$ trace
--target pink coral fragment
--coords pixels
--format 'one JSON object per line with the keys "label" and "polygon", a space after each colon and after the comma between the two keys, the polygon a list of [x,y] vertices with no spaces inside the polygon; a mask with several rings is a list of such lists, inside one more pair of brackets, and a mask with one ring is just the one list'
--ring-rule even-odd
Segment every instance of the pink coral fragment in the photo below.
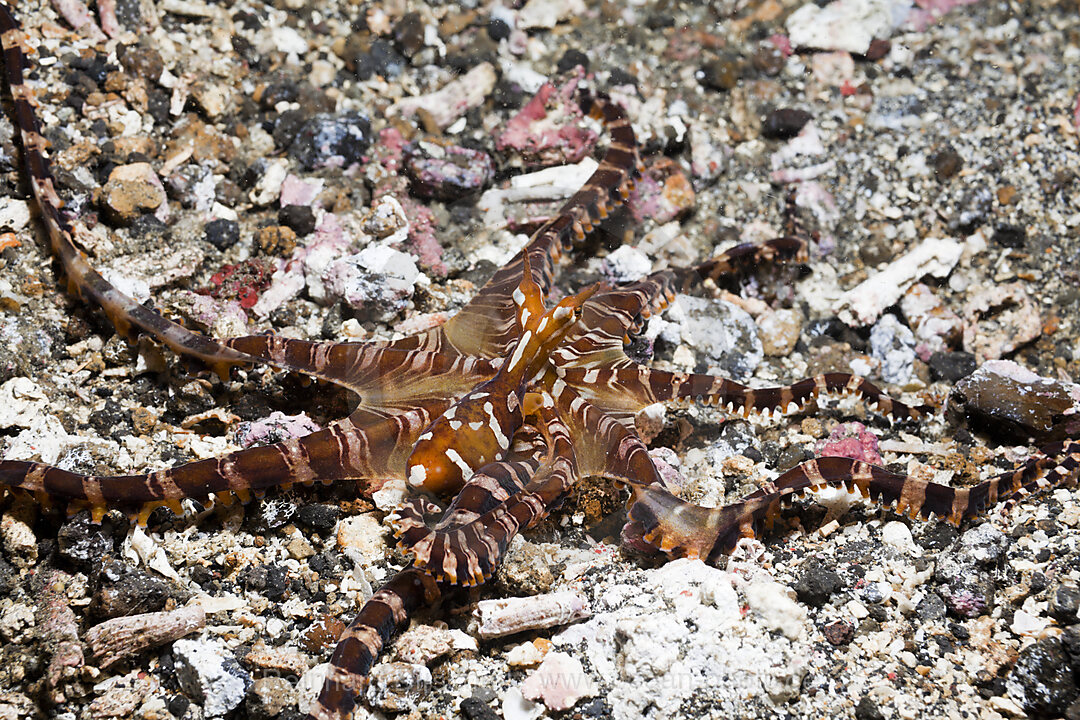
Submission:
{"label": "pink coral fragment", "polygon": [[585,673],[580,661],[563,652],[550,652],[544,659],[537,671],[530,675],[521,686],[521,693],[526,699],[541,700],[549,710],[558,711],[571,709],[581,698],[594,697],[597,690],[594,682]]}
{"label": "pink coral fragment", "polygon": [[549,165],[577,163],[590,151],[597,141],[598,134],[583,123],[584,116],[573,97],[581,76],[577,76],[558,89],[550,83],[543,85],[534,97],[507,123],[505,131],[496,139],[496,147],[498,151],[513,150],[518,152],[528,165]]}
{"label": "pink coral fragment", "polygon": [[816,451],[819,456],[844,457],[879,466],[884,464],[879,449],[877,437],[861,423],[857,422],[842,423],[834,428],[829,437],[817,444]]}

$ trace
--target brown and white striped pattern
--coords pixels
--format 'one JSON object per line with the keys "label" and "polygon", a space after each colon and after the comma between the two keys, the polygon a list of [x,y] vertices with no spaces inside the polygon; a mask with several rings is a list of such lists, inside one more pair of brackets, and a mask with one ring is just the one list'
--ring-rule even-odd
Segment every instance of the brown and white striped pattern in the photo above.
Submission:
{"label": "brown and white striped pattern", "polygon": [[843,457],[819,457],[794,467],[763,488],[734,503],[718,508],[704,508],[681,500],[657,485],[632,487],[630,517],[636,532],[660,551],[676,556],[698,557],[713,562],[732,550],[741,537],[753,537],[761,526],[770,526],[781,506],[807,493],[831,487],[841,487],[914,519],[940,518],[954,525],[974,517],[996,504],[1075,481],[1080,470],[1080,442],[1051,444],[1041,449],[1040,454],[1014,470],[999,474],[970,488],[954,488],[891,472],[879,467]]}
{"label": "brown and white striped pattern", "polygon": [[[396,513],[401,544],[415,555],[415,564],[397,574],[366,603],[334,649],[330,673],[308,717],[340,720],[350,713],[380,650],[416,609],[434,604],[450,584],[481,584],[495,571],[510,539],[557,507],[580,476],[603,476],[630,487],[630,523],[637,534],[663,552],[713,560],[774,519],[782,503],[809,491],[842,485],[914,517],[938,516],[957,524],[998,502],[1009,502],[1077,478],[1080,443],[1050,445],[1025,465],[964,490],[944,487],[843,458],[821,458],[801,464],[740,501],[715,510],[686,503],[667,491],[630,418],[650,403],[689,400],[721,405],[740,413],[792,412],[824,393],[856,393],[895,419],[918,418],[922,410],[894,402],[866,380],[844,373],[827,373],[783,387],[754,389],[714,376],[663,372],[639,366],[622,349],[650,315],[663,310],[676,294],[706,281],[728,281],[769,262],[804,262],[808,240],[789,201],[784,237],[753,245],[739,245],[692,268],[664,270],[619,288],[595,288],[575,300],[573,320],[540,340],[538,322],[562,256],[628,195],[640,164],[633,132],[623,111],[602,96],[581,95],[582,107],[605,122],[612,140],[597,171],[512,261],[498,271],[463,310],[440,328],[389,343],[316,343],[263,335],[218,342],[180,327],[121,294],[95,271],[75,243],[50,171],[46,143],[38,129],[32,93],[22,78],[25,40],[4,0],[0,0],[0,38],[26,170],[55,252],[74,292],[102,307],[121,335],[148,334],[182,354],[199,359],[223,375],[237,363],[261,362],[333,382],[357,394],[360,403],[350,416],[306,437],[147,474],[87,477],[37,463],[0,461],[0,486],[87,506],[96,520],[111,507],[143,518],[155,507],[226,492],[240,497],[295,483],[406,478],[419,452],[447,461],[454,450],[472,475],[458,490],[458,483],[430,489],[456,493],[446,509],[427,497],[411,500]],[[469,431],[433,450],[423,445],[425,430],[469,422]],[[532,324],[524,318],[513,292],[525,288],[532,294]],[[443,517],[430,528],[426,519],[440,511]]]}

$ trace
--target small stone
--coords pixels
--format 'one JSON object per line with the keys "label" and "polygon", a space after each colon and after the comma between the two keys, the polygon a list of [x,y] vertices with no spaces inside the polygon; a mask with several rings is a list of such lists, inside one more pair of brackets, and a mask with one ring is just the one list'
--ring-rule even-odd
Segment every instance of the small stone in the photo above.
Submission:
{"label": "small stone", "polygon": [[991,242],[1008,248],[1019,249],[1024,247],[1026,243],[1026,229],[1022,226],[1002,223],[997,225],[991,238]]}
{"label": "small stone", "polygon": [[766,41],[759,44],[757,48],[751,56],[751,62],[754,68],[766,76],[776,76],[782,71],[786,63],[786,59],[782,50],[773,42]]}
{"label": "small stone", "polygon": [[778,631],[791,640],[798,640],[803,635],[807,611],[791,597],[792,591],[780,583],[764,580],[751,582],[746,588],[747,605],[768,629]]}
{"label": "small stone", "polygon": [[589,70],[590,62],[588,56],[583,52],[579,50],[571,48],[566,51],[557,63],[556,67],[557,73],[565,73],[579,66],[583,68],[586,72]]}
{"label": "small stone", "polygon": [[1051,378],[1041,377],[1010,361],[992,361],[983,364],[978,370],[954,386],[947,405],[948,417],[955,422],[964,421],[974,430],[987,432],[1000,440],[1017,444],[1042,443],[1073,437],[1080,431],[1080,386]]}
{"label": "small stone", "polygon": [[628,206],[635,220],[640,223],[648,219],[658,224],[668,223],[687,213],[694,207],[696,196],[692,186],[679,164],[670,158],[662,155],[647,159],[644,173],[638,178],[628,200]]}
{"label": "small stone", "polygon": [[936,593],[931,592],[926,594],[916,607],[916,614],[922,621],[932,621],[939,620],[945,617],[947,610],[944,600]]}
{"label": "small stone", "polygon": [[1041,717],[1060,715],[1069,705],[1076,696],[1077,690],[1072,671],[1060,639],[1051,637],[1042,639],[1022,650],[1016,664],[1005,681],[1006,693],[1029,713]]}
{"label": "small stone", "polygon": [[320,617],[301,633],[299,640],[300,647],[307,652],[317,654],[335,645],[345,629],[345,623],[337,618],[325,615]]}
{"label": "small stone", "polygon": [[463,700],[460,705],[460,710],[463,716],[468,720],[500,720],[500,716],[484,701],[476,697],[471,697]]}
{"label": "small stone", "polygon": [[[931,288],[922,283],[916,283],[904,293],[901,303],[903,314],[918,340],[926,344],[927,349],[938,352],[948,346],[955,346],[962,340],[963,322],[959,316],[952,312]],[[920,349],[920,357],[924,357],[923,353]]]}
{"label": "small stone", "polygon": [[500,18],[493,17],[488,20],[486,27],[487,34],[493,41],[498,42],[508,39],[511,33],[511,27],[506,21]]}
{"label": "small stone", "polygon": [[257,245],[264,254],[286,257],[290,256],[296,248],[296,233],[289,227],[282,225],[277,225],[257,229],[254,239]]}
{"label": "small stone", "polygon": [[95,618],[106,619],[162,610],[169,597],[186,599],[186,593],[171,585],[166,581],[139,568],[133,568],[118,562],[110,562],[99,575],[100,584],[93,593],[90,606],[90,612]]}
{"label": "small stone", "polygon": [[742,63],[734,57],[725,57],[713,60],[703,65],[697,76],[700,83],[708,89],[723,91],[729,91],[735,88],[742,71]]}
{"label": "small stone", "polygon": [[411,58],[423,48],[425,43],[425,26],[419,12],[409,12],[402,16],[395,25],[393,31],[393,36],[396,47],[406,58]]}
{"label": "small stone", "polygon": [[767,115],[763,123],[761,132],[763,137],[770,139],[787,140],[795,137],[812,118],[812,114],[804,110],[789,108],[775,109]]}
{"label": "small stone", "polygon": [[246,706],[248,717],[252,720],[268,720],[279,717],[286,708],[294,704],[296,700],[295,690],[286,678],[270,676],[256,679],[252,683],[247,693]]}
{"label": "small stone", "polygon": [[870,338],[871,356],[881,362],[881,375],[883,380],[889,383],[903,385],[910,381],[914,369],[915,351],[915,338],[910,328],[902,324],[895,315],[886,312],[871,329]]}
{"label": "small stone", "polygon": [[224,250],[230,248],[238,242],[240,238],[239,226],[236,221],[227,219],[216,219],[211,221],[205,226],[204,235],[204,239],[209,243],[220,250]]}
{"label": "small stone", "polygon": [[965,321],[963,336],[963,349],[975,354],[977,361],[997,360],[1039,337],[1043,332],[1041,310],[1024,283],[1019,281],[992,285],[971,291],[962,309],[962,315]]}
{"label": "small stone", "polygon": [[680,294],[667,313],[674,319],[682,310],[682,340],[697,351],[703,368],[699,371],[728,376],[737,381],[742,381],[748,378],[765,357],[755,321],[745,310],[724,301],[699,298]]}
{"label": "small stone", "polygon": [[246,690],[251,681],[247,673],[220,642],[192,639],[182,639],[175,642],[172,649],[177,679],[183,691],[201,705],[207,716],[214,717],[223,715],[243,701]]}
{"label": "small stone", "polygon": [[855,716],[856,720],[885,720],[885,716],[868,693],[862,697],[856,706],[855,711]]}
{"label": "small stone", "polygon": [[772,357],[786,357],[793,351],[800,337],[803,316],[799,311],[788,308],[782,308],[774,311],[769,310],[756,318],[758,333],[765,354]]}
{"label": "small stone", "polygon": [[311,544],[302,536],[298,534],[288,542],[286,548],[291,558],[299,560],[305,559],[314,555],[315,551]]}
{"label": "small stone", "polygon": [[114,550],[114,540],[106,530],[106,526],[91,523],[89,513],[80,512],[61,527],[57,534],[57,544],[60,555],[83,567],[95,566],[107,554]]}
{"label": "small stone", "polygon": [[910,527],[905,523],[898,521],[889,521],[882,529],[882,542],[885,544],[912,555],[917,552],[912,536]]}
{"label": "small stone", "polygon": [[157,82],[165,68],[164,60],[158,51],[149,45],[130,45],[118,44],[116,52],[122,67],[133,76],[142,78],[150,82]]}
{"label": "small stone", "polygon": [[385,551],[386,543],[386,529],[378,519],[372,514],[361,514],[344,519],[338,524],[337,537],[338,546],[343,549],[355,548],[365,557],[381,557]]}
{"label": "small stone", "polygon": [[417,196],[445,200],[455,200],[472,193],[478,193],[490,184],[494,176],[495,166],[491,156],[484,152],[455,145],[430,140],[411,143],[404,149],[404,167],[411,179],[411,189]]}
{"label": "small stone", "polygon": [[0,535],[5,553],[12,563],[21,567],[35,562],[38,556],[37,539],[33,530],[34,520],[37,514],[37,509],[34,503],[24,499],[13,503],[5,510],[0,518]]}
{"label": "small stone", "polygon": [[254,644],[252,648],[243,658],[245,664],[250,667],[277,672],[286,675],[298,677],[304,674],[308,668],[308,661],[305,655],[294,648],[289,646],[269,646],[260,638]]}
{"label": "small stone", "polygon": [[952,147],[947,147],[932,156],[931,162],[935,175],[938,179],[948,179],[954,176],[959,172],[963,165],[963,159]]}
{"label": "small stone", "polygon": [[289,204],[282,207],[278,214],[278,220],[281,224],[290,228],[295,232],[297,236],[303,237],[311,234],[316,229],[316,221],[313,209],[306,205]]}
{"label": "small stone", "polygon": [[855,631],[854,626],[849,623],[842,621],[837,621],[823,627],[823,634],[828,642],[834,646],[840,646],[849,644],[854,637]]}
{"label": "small stone", "polygon": [[550,652],[545,657],[539,668],[525,680],[521,687],[521,693],[526,699],[541,700],[548,709],[554,711],[570,710],[580,699],[596,696],[598,689],[594,681],[586,674],[579,660],[563,652]]}
{"label": "small stone", "polygon": [[269,286],[274,268],[268,260],[253,257],[235,265],[227,264],[211,276],[211,287],[208,292],[212,298],[227,301],[235,300],[243,309],[249,309],[256,305],[262,292]]}
{"label": "small stone", "polygon": [[341,513],[340,508],[330,505],[319,503],[301,505],[299,509],[297,520],[300,524],[312,530],[322,533],[328,533],[333,530],[337,523]]}
{"label": "small stone", "polygon": [[500,585],[512,594],[531,595],[538,595],[549,591],[554,583],[554,576],[549,567],[547,559],[538,546],[525,540],[519,536],[512,540],[507,550],[505,558],[496,571],[496,577]]}
{"label": "small stone", "polygon": [[141,162],[114,167],[105,185],[102,189],[102,204],[113,221],[122,226],[131,225],[140,214],[156,210],[166,202],[167,196],[163,185],[149,163]]}
{"label": "small stone", "polygon": [[932,380],[943,380],[949,383],[955,383],[966,377],[976,370],[976,360],[973,354],[961,351],[944,351],[932,353],[929,363]]}
{"label": "small stone", "polygon": [[816,559],[812,559],[803,564],[795,584],[793,588],[800,601],[812,607],[819,607],[828,602],[832,595],[845,587],[841,577],[834,571],[824,566]]}
{"label": "small stone", "polygon": [[1074,585],[1062,585],[1057,588],[1050,601],[1048,609],[1049,615],[1064,625],[1077,623],[1078,611],[1080,607],[1080,588]]}
{"label": "small stone", "polygon": [[550,83],[545,83],[517,114],[508,121],[503,131],[496,139],[495,149],[501,152],[509,150],[517,152],[528,166],[564,165],[579,162],[594,146],[599,136],[587,123],[578,103],[573,99],[580,79],[575,76],[558,88]]}
{"label": "small stone", "polygon": [[607,255],[601,263],[601,273],[615,283],[625,283],[641,279],[652,271],[652,262],[647,255],[635,247],[628,245],[622,245]]}
{"label": "small stone", "polygon": [[430,692],[432,678],[430,670],[425,666],[407,663],[391,662],[377,665],[370,670],[365,699],[372,705],[382,709],[398,712],[414,709],[417,702]]}
{"label": "small stone", "polygon": [[339,115],[320,113],[313,116],[304,123],[288,148],[289,155],[296,159],[307,171],[330,164],[348,167],[363,160],[363,155],[372,142],[371,126],[368,118],[356,112],[347,112]]}
{"label": "small stone", "polygon": [[368,247],[356,254],[343,257],[333,262],[323,275],[323,281],[328,295],[333,298],[339,298],[363,317],[381,322],[389,322],[398,316],[405,308],[414,291],[414,285],[420,275],[412,256],[381,245]]}

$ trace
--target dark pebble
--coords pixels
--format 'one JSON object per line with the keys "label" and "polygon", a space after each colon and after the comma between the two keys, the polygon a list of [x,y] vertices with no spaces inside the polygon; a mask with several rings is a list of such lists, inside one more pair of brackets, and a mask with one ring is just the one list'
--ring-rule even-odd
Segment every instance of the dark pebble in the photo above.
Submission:
{"label": "dark pebble", "polygon": [[949,419],[955,423],[964,422],[974,431],[987,432],[997,440],[1014,444],[1044,443],[1074,437],[1080,430],[1080,420],[1071,414],[1073,386],[1046,377],[1038,382],[1038,392],[1033,392],[1032,383],[1020,382],[1006,374],[997,372],[992,366],[985,365],[953,387],[948,399]]}
{"label": "dark pebble", "polygon": [[315,216],[312,208],[304,205],[286,205],[279,210],[278,219],[281,224],[290,228],[299,236],[302,237],[310,234],[315,230],[316,222]]}
{"label": "dark pebble", "polygon": [[297,518],[299,524],[317,532],[326,533],[333,530],[340,516],[340,509],[332,505],[318,503],[303,505],[299,510]]}
{"label": "dark pebble", "polygon": [[521,87],[504,79],[500,79],[497,83],[491,95],[491,99],[495,108],[506,110],[511,110],[520,108],[523,104],[525,100],[525,94]]}
{"label": "dark pebble", "polygon": [[923,531],[915,534],[915,540],[918,545],[925,550],[933,552],[939,551],[951,545],[957,538],[959,534],[958,530],[954,527],[943,523],[936,523],[931,526],[927,526]]}
{"label": "dark pebble", "polygon": [[162,610],[169,597],[177,597],[184,594],[181,590],[141,569],[133,568],[118,562],[111,562],[98,576],[99,583],[92,596],[90,607],[90,613],[97,618],[105,619]]}
{"label": "dark pebble", "polygon": [[557,72],[562,73],[570,71],[576,67],[580,66],[587,72],[589,68],[589,57],[583,52],[576,49],[568,49],[559,60],[556,66]]}
{"label": "dark pebble", "polygon": [[123,27],[129,30],[138,30],[142,22],[142,13],[139,0],[116,0],[115,5],[115,13],[118,23]]}
{"label": "dark pebble", "polygon": [[699,81],[704,87],[714,90],[729,91],[735,87],[742,71],[741,63],[737,59],[731,58],[719,58],[704,64],[698,74]]}
{"label": "dark pebble", "polygon": [[129,237],[136,238],[148,237],[157,238],[168,233],[167,225],[155,216],[148,214],[138,216],[128,228]]}
{"label": "dark pebble", "polygon": [[785,140],[796,136],[812,118],[811,114],[804,110],[789,108],[781,108],[772,111],[765,118],[761,131],[763,138]]}
{"label": "dark pebble", "polygon": [[799,601],[812,607],[818,607],[826,603],[833,594],[844,587],[844,583],[842,579],[837,573],[821,564],[817,559],[812,559],[803,564],[794,586]]}
{"label": "dark pebble", "polygon": [[470,697],[462,701],[460,705],[460,710],[463,716],[469,720],[498,720],[501,716],[494,711],[488,704],[474,697]]}
{"label": "dark pebble", "polygon": [[245,524],[256,533],[265,533],[271,530],[282,527],[293,520],[298,511],[298,504],[278,495],[259,500],[250,504],[245,515]]}
{"label": "dark pebble", "polygon": [[836,621],[827,625],[823,629],[823,635],[830,644],[834,646],[840,646],[849,644],[854,637],[855,631],[854,626],[849,623],[842,621]]}
{"label": "dark pebble", "polygon": [[1073,585],[1060,585],[1054,593],[1047,609],[1051,617],[1066,625],[1076,623],[1080,604],[1080,589]]}
{"label": "dark pebble", "polygon": [[209,243],[220,250],[224,250],[233,246],[240,240],[239,224],[235,221],[226,219],[216,219],[206,224],[204,239]]}
{"label": "dark pebble", "polygon": [[751,57],[751,63],[754,68],[765,75],[770,76],[776,76],[783,70],[786,60],[780,49],[773,42],[761,42]]}
{"label": "dark pebble", "polygon": [[396,78],[404,70],[407,60],[396,51],[394,47],[386,40],[376,39],[367,51],[351,55],[352,63],[347,56],[346,61],[359,80],[366,80],[375,75],[381,75],[391,79]]}
{"label": "dark pebble", "polygon": [[871,42],[864,56],[866,60],[874,62],[883,58],[891,51],[891,43],[886,39],[874,38]]}
{"label": "dark pebble", "polygon": [[991,238],[992,242],[1004,247],[1017,249],[1025,247],[1026,242],[1026,229],[1021,226],[1009,224],[1000,224],[995,227],[994,233]]}
{"label": "dark pebble", "polygon": [[404,150],[404,168],[412,180],[411,189],[419,197],[453,200],[481,190],[493,180],[495,169],[493,159],[485,152],[453,145],[444,145],[429,141],[409,143]]}
{"label": "dark pebble", "polygon": [[660,30],[664,28],[673,27],[675,23],[675,17],[669,12],[653,12],[646,19],[645,26],[651,30]]}
{"label": "dark pebble", "polygon": [[632,85],[636,87],[639,81],[637,77],[623,69],[617,67],[610,70],[608,83],[612,86],[628,85]]}
{"label": "dark pebble", "polygon": [[[277,115],[272,124],[271,133],[276,147],[280,149],[289,148],[296,139],[310,118],[310,110],[302,107],[287,110]],[[258,166],[265,163],[258,162],[244,173],[240,180],[241,186],[249,189],[254,186],[259,177],[259,173],[249,178],[252,172],[257,172]]]}
{"label": "dark pebble", "polygon": [[105,555],[112,552],[114,548],[114,541],[106,526],[92,524],[89,512],[80,512],[64,524],[57,533],[57,545],[60,555],[82,567],[96,566]]}
{"label": "dark pebble", "polygon": [[948,179],[956,175],[963,166],[963,159],[952,147],[947,147],[931,157],[931,164],[934,170],[936,177],[940,179]]}
{"label": "dark pebble", "polygon": [[239,584],[246,590],[257,592],[272,600],[279,599],[283,596],[288,586],[287,572],[283,567],[273,564],[265,565],[250,565],[241,570],[237,578]]}
{"label": "dark pebble", "polygon": [[185,715],[191,704],[191,701],[183,695],[179,694],[175,695],[168,701],[167,706],[168,711],[175,717],[179,718]]}
{"label": "dark pebble", "polygon": [[1049,585],[1049,579],[1045,574],[1035,571],[1037,572],[1032,573],[1029,584],[1031,593],[1034,594],[1038,594],[1045,590]]}
{"label": "dark pebble", "polygon": [[487,24],[487,33],[490,39],[497,42],[507,39],[511,33],[511,28],[504,20],[497,18],[491,18]]}
{"label": "dark pebble", "polygon": [[946,606],[944,601],[940,596],[935,593],[927,593],[916,607],[916,614],[922,621],[929,621],[941,619],[946,615]]}
{"label": "dark pebble", "polygon": [[967,641],[970,637],[970,633],[964,625],[955,622],[949,624],[949,629],[952,635],[959,641]]}
{"label": "dark pebble", "polygon": [[117,52],[120,63],[127,72],[136,77],[144,79],[155,84],[165,69],[163,58],[157,50],[151,47],[139,45],[126,46],[118,45]]}
{"label": "dark pebble", "polygon": [[885,720],[884,715],[869,695],[864,695],[857,704],[855,710],[855,716],[856,720]]}
{"label": "dark pebble", "polygon": [[309,170],[332,163],[348,167],[361,161],[364,153],[371,144],[371,127],[369,119],[356,112],[348,112],[338,115],[322,113],[313,116],[305,123],[289,146],[288,153]]}
{"label": "dark pebble", "polygon": [[1010,697],[1015,700],[1028,712],[1037,716],[1053,716],[1061,714],[1077,696],[1077,688],[1061,640],[1057,638],[1044,638],[1021,651],[1018,661],[1006,680],[1006,689]]}
{"label": "dark pebble", "polygon": [[785,471],[801,463],[814,457],[812,452],[804,448],[793,445],[789,445],[781,450],[776,462],[777,467]]}
{"label": "dark pebble", "polygon": [[424,36],[425,32],[423,20],[418,12],[408,12],[395,25],[393,29],[393,36],[396,48],[407,58],[411,58],[424,47]]}
{"label": "dark pebble", "polygon": [[955,383],[974,372],[976,368],[976,357],[971,353],[960,351],[939,351],[932,354],[929,363],[932,380],[943,380],[950,383]]}

